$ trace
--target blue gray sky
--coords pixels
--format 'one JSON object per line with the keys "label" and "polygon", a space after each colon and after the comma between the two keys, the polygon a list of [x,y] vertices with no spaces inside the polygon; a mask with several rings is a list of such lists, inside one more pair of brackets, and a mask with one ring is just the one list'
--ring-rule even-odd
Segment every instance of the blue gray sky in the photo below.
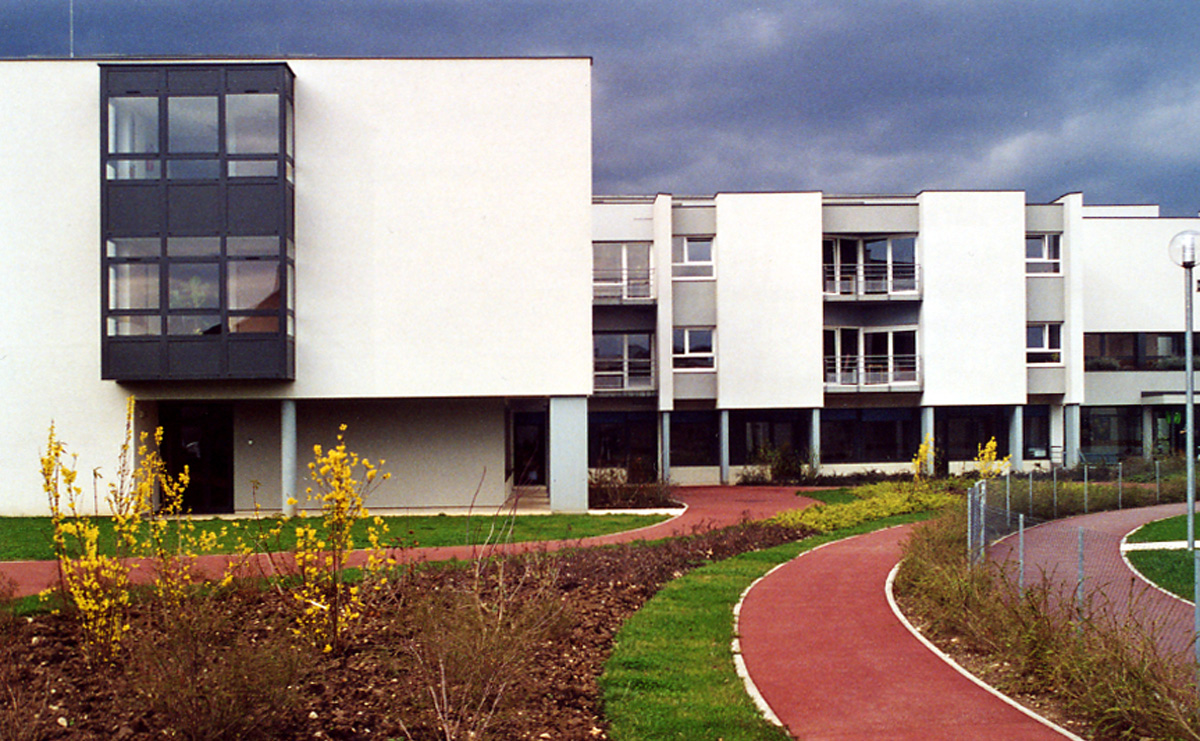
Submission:
{"label": "blue gray sky", "polygon": [[[737,190],[820,190],[831,193],[910,193],[925,189],[1022,189],[1036,202],[1083,190],[1087,203],[1160,203],[1165,215],[1196,215],[1200,198],[1200,2],[1183,0],[781,0],[775,2],[504,0],[74,0],[74,54],[82,57],[125,55],[440,56],[592,56],[596,194],[701,194]],[[0,0],[0,57],[68,56],[70,0]]]}

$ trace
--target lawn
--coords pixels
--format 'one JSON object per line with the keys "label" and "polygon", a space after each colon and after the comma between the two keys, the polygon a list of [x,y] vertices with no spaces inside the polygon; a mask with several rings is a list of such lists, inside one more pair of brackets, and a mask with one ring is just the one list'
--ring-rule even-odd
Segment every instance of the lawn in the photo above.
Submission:
{"label": "lawn", "polygon": [[1191,600],[1193,595],[1193,581],[1194,567],[1191,553],[1184,550],[1163,550],[1159,551],[1133,551],[1126,554],[1130,562],[1146,579],[1184,599]]}
{"label": "lawn", "polygon": [[[427,547],[478,544],[499,537],[506,541],[521,542],[577,539],[646,527],[666,519],[666,515],[576,515],[559,514],[555,515],[529,515],[512,518],[495,518],[488,516],[394,516],[382,518],[388,527],[388,539],[398,539],[399,545],[407,547]],[[0,561],[54,559],[51,519],[47,517],[0,517]],[[211,552],[232,553],[241,537],[253,537],[275,523],[275,518],[264,518],[261,522],[250,520],[193,519],[199,530],[225,534]],[[278,540],[264,543],[264,547],[272,551],[290,550],[295,545],[295,527],[285,526]],[[102,543],[106,543],[111,554],[112,519],[105,517],[95,518],[102,526]],[[369,521],[359,521],[354,532],[355,544],[367,545],[366,531]],[[293,522],[320,522],[319,518],[297,519]],[[500,537],[492,528],[504,529]]]}
{"label": "lawn", "polygon": [[1168,518],[1148,523],[1128,536],[1128,542],[1152,542],[1186,540],[1187,535],[1186,528],[1187,515]]}

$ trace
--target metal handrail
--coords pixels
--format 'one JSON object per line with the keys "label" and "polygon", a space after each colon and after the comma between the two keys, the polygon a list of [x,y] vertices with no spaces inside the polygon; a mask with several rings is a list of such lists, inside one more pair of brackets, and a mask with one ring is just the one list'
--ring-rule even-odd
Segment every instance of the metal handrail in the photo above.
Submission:
{"label": "metal handrail", "polygon": [[920,272],[917,265],[905,263],[888,265],[874,264],[835,265],[823,264],[824,290],[825,295],[869,296],[912,295],[920,292]]}
{"label": "metal handrail", "polygon": [[597,392],[604,391],[653,390],[656,386],[653,359],[644,359],[632,358],[630,359],[594,359],[594,388]]}
{"label": "metal handrail", "polygon": [[838,388],[860,388],[900,386],[919,387],[922,382],[920,356],[913,354],[883,355],[826,356],[824,360],[826,386]]}
{"label": "metal handrail", "polygon": [[593,270],[593,298],[604,299],[633,300],[645,300],[654,298],[654,269],[639,269],[617,268],[608,269],[598,268]]}

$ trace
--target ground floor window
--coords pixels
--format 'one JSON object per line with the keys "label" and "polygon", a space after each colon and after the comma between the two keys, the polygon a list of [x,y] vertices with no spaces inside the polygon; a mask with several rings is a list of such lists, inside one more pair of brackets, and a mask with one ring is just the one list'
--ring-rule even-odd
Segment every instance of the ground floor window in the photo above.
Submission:
{"label": "ground floor window", "polygon": [[656,478],[658,447],[658,414],[652,411],[639,412],[594,412],[589,415],[588,431],[589,455],[589,468],[624,467],[632,475],[636,473],[647,473]]}
{"label": "ground floor window", "polygon": [[903,462],[911,459],[920,443],[920,426],[919,409],[903,408],[880,409],[824,409],[821,414],[821,460],[830,463]]}
{"label": "ground floor window", "polygon": [[749,465],[756,462],[756,453],[765,450],[775,450],[799,453],[807,459],[811,410],[745,410],[730,412],[730,464],[735,465]]}
{"label": "ground floor window", "polygon": [[714,410],[709,411],[682,411],[672,412],[670,418],[670,461],[672,466],[719,466],[720,451],[719,428],[719,413]]}
{"label": "ground floor window", "polygon": [[1084,455],[1125,457],[1142,454],[1141,408],[1136,406],[1125,407],[1085,407],[1081,409],[1081,445]]}
{"label": "ground floor window", "polygon": [[974,461],[979,453],[979,446],[986,445],[993,437],[997,443],[997,455],[1002,458],[1009,455],[1009,433],[1011,406],[980,406],[976,407],[940,407],[935,410],[935,433],[936,447],[945,461]]}
{"label": "ground floor window", "polygon": [[1030,460],[1045,460],[1050,458],[1050,421],[1048,405],[1030,405],[1023,408],[1022,416],[1023,430],[1024,458]]}

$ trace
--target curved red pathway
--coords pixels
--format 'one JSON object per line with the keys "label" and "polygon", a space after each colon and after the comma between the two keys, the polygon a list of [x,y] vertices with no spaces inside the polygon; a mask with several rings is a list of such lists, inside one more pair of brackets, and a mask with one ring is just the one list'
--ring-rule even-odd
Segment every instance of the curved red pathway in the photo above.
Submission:
{"label": "curved red pathway", "polygon": [[749,591],[742,605],[739,623],[741,649],[748,673],[767,703],[793,736],[800,739],[922,741],[943,739],[985,741],[1060,739],[1064,736],[976,685],[920,643],[893,614],[884,591],[888,575],[900,558],[902,542],[909,529],[906,525],[855,537],[817,548],[773,571]]}
{"label": "curved red pathway", "polygon": [[[735,524],[744,520],[765,519],[779,512],[811,505],[815,501],[796,494],[798,487],[680,487],[674,490],[675,497],[687,505],[687,509],[679,515],[650,527],[571,541],[516,543],[504,546],[501,551],[557,550],[564,547],[579,547],[658,539],[689,534]],[[25,561],[21,562],[0,562],[0,575],[13,579],[16,589],[14,597],[35,594],[56,583],[58,574],[56,561]],[[422,561],[467,560],[480,555],[480,546],[413,548],[400,554],[407,561]],[[227,556],[205,556],[198,559],[200,568],[209,575],[222,575],[228,560]],[[251,566],[266,573],[271,571],[269,560],[260,557]],[[149,569],[133,572],[137,578],[149,578]],[[365,557],[359,551],[351,561],[351,565],[361,562]],[[491,517],[493,512],[481,512],[480,517]]]}

